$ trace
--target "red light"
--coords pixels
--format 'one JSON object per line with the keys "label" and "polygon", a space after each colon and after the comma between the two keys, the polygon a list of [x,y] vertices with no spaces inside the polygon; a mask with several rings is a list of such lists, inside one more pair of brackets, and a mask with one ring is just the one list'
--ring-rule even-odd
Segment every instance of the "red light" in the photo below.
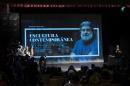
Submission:
{"label": "red light", "polygon": [[42,7],[42,4],[40,4],[40,7]]}
{"label": "red light", "polygon": [[33,7],[33,4],[31,4],[30,7]]}
{"label": "red light", "polygon": [[43,7],[46,7],[46,5],[43,5]]}
{"label": "red light", "polygon": [[34,7],[37,7],[36,3],[35,5],[34,3]]}
{"label": "red light", "polygon": [[46,5],[46,7],[49,7],[49,5]]}

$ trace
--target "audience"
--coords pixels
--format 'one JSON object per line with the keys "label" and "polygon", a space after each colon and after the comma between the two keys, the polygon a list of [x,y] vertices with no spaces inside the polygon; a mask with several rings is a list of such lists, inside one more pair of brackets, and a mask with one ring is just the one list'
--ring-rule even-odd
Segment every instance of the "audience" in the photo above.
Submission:
{"label": "audience", "polygon": [[[110,65],[104,64],[103,67],[97,67],[96,65],[92,64],[90,70],[88,66],[86,66],[82,65],[80,71],[77,71],[73,65],[70,65],[67,71],[65,72],[62,71],[60,67],[47,67],[46,62],[46,58],[42,56],[41,57],[39,61],[39,63],[35,61],[34,57],[31,58],[27,55],[23,56],[17,55],[13,52],[16,52],[15,49],[9,50],[8,48],[8,53],[5,54],[7,55],[1,55],[0,66],[0,86],[49,86],[49,80],[52,78],[54,78],[62,81],[63,83],[63,84],[59,86],[75,86],[75,84],[81,84],[81,86],[92,85],[100,85],[104,86],[101,84],[108,82],[111,84],[117,84],[120,86],[128,86],[130,85],[125,83],[128,83],[130,80],[130,76],[129,71],[130,73],[130,67],[129,65],[125,66],[115,65]],[[40,80],[42,77],[44,81],[40,81]],[[38,71],[38,66],[41,69],[39,70]],[[61,78],[58,78],[59,77]]]}

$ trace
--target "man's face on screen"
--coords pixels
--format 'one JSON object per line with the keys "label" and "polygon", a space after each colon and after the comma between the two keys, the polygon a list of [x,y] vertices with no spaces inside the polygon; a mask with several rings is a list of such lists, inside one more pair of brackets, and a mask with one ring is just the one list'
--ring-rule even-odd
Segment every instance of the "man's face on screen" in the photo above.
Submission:
{"label": "man's face on screen", "polygon": [[92,30],[90,26],[82,26],[80,30],[81,39],[85,41],[88,41],[92,39],[93,38],[93,34]]}

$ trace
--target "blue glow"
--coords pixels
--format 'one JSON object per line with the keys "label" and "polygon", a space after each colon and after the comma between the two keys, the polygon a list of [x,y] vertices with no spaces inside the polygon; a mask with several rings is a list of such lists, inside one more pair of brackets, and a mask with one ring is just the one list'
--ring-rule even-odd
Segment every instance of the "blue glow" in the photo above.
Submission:
{"label": "blue glow", "polygon": [[80,28],[25,28],[25,30],[80,30]]}
{"label": "blue glow", "polygon": [[[24,30],[25,34],[24,35],[24,41],[25,39],[24,44],[25,48],[27,45],[27,40],[28,40],[26,36],[27,36],[27,31],[37,31],[38,29],[38,31],[51,30],[49,31],[53,30],[60,31],[61,30],[65,30],[63,31],[68,30],[80,30],[80,28],[25,28]],[[77,55],[74,57],[80,57],[78,56],[82,57],[86,57],[87,56],[87,57],[94,56],[100,56],[100,48],[99,50],[100,46],[100,45],[99,41],[100,43],[99,35],[99,28],[94,28],[94,30],[97,30],[97,38],[98,44],[97,42],[98,46],[98,53],[96,55]],[[46,56],[51,58],[54,57],[52,58],[57,57],[70,57],[70,55],[57,55],[59,56],[55,55],[56,56]]]}

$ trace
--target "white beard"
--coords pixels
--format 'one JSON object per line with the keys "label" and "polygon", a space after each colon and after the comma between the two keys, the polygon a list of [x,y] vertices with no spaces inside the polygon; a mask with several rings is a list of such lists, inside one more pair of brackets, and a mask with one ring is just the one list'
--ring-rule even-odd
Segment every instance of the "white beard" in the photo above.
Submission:
{"label": "white beard", "polygon": [[92,39],[93,35],[94,34],[90,34],[86,36],[81,35],[81,39],[85,41],[88,41]]}

